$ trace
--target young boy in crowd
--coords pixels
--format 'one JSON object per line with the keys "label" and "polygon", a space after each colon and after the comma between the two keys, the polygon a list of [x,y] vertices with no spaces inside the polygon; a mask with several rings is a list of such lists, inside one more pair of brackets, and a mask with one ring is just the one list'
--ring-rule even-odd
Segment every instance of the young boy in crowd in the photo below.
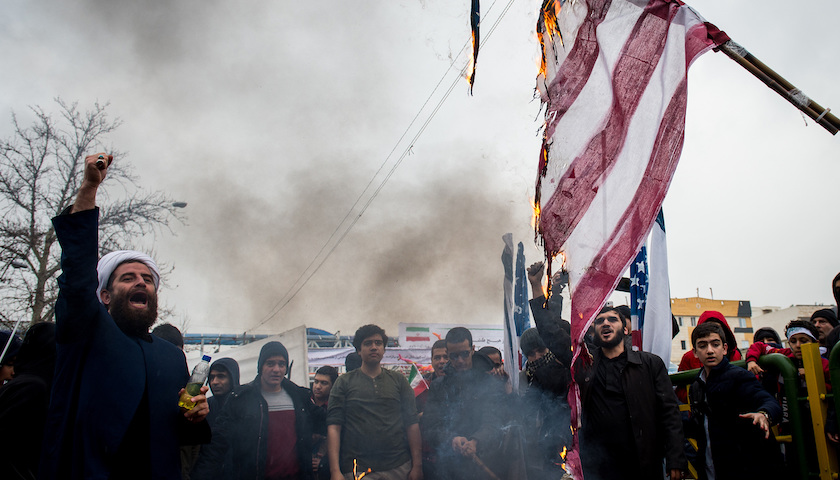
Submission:
{"label": "young boy in crowd", "polygon": [[[797,386],[800,396],[806,396],[807,392],[802,357],[802,345],[819,342],[819,331],[811,322],[802,320],[792,320],[785,328],[785,334],[788,340],[789,348],[776,348],[760,342],[755,343],[749,347],[746,357],[748,370],[758,376],[764,374],[764,370],[757,364],[758,359],[764,354],[778,353],[786,356],[792,360],[799,373],[799,382]],[[821,358],[827,392],[831,390],[828,360],[822,357]],[[805,407],[802,420],[810,424],[810,411]],[[827,434],[832,441],[837,441],[838,437],[833,428]],[[813,446],[814,438],[810,435],[806,435],[806,443]],[[787,418],[784,418],[780,431],[787,431]],[[835,425],[833,410],[828,413],[833,419],[827,423]],[[787,413],[786,398],[782,398],[783,410]],[[815,462],[816,458],[809,458],[808,462]],[[815,447],[808,449],[809,453],[815,451]]]}
{"label": "young boy in crowd", "polygon": [[701,479],[783,478],[783,472],[781,455],[778,445],[771,436],[770,425],[781,419],[782,411],[780,405],[759,383],[754,376],[742,368],[732,365],[727,356],[729,347],[724,329],[716,322],[705,322],[692,331],[692,341],[694,353],[703,366],[689,391],[692,408],[686,431],[687,436],[698,439],[698,474]]}

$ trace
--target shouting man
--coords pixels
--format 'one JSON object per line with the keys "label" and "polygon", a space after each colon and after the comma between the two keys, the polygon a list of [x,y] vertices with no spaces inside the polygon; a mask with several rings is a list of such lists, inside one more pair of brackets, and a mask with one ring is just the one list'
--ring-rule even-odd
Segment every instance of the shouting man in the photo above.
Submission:
{"label": "shouting man", "polygon": [[95,204],[97,191],[113,158],[103,153],[86,157],[82,183],[74,204],[52,220],[62,251],[59,293],[55,308],[56,322],[57,361],[39,477],[47,479],[116,478],[138,478],[181,479],[179,439],[184,445],[209,442],[210,431],[205,418],[209,410],[205,397],[206,387],[193,400],[197,407],[185,412],[179,411],[178,398],[189,377],[185,357],[176,346],[148,333],[157,318],[157,292],[160,276],[156,263],[147,255],[132,251],[111,252],[98,261],[98,209]]}
{"label": "shouting man", "polygon": [[583,411],[580,447],[584,477],[591,480],[662,478],[662,464],[664,458],[667,475],[673,480],[679,480],[687,466],[683,450],[683,432],[677,400],[663,362],[659,357],[649,353],[632,350],[626,347],[625,336],[628,331],[628,320],[618,308],[604,307],[594,321],[594,339],[596,347],[591,365],[586,365],[582,355],[578,360],[575,371],[576,383],[580,386]]}

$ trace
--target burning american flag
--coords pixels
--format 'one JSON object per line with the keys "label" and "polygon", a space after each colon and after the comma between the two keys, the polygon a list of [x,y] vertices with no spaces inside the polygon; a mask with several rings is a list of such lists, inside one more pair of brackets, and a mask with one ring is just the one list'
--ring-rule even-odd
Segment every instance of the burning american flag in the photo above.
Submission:
{"label": "burning american flag", "polygon": [[[687,91],[687,68],[700,55],[729,38],[679,0],[545,0],[537,26],[543,57],[536,87],[545,106],[544,138],[540,156],[535,202],[539,217],[536,227],[549,260],[560,254],[569,273],[572,335],[575,345],[575,360],[581,351],[583,335],[634,257],[656,218],[675,170],[683,144]],[[578,428],[580,407],[577,386],[571,386],[572,425]],[[582,478],[575,448],[567,457],[576,478]]]}

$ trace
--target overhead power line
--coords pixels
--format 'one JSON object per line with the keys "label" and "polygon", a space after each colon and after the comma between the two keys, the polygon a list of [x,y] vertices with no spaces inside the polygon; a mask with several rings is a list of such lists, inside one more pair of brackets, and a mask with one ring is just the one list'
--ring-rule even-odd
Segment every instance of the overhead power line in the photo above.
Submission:
{"label": "overhead power line", "polygon": [[[320,249],[286,292],[275,304],[267,315],[253,327],[245,331],[252,332],[275,317],[290,303],[343,241],[378,195],[403,161],[410,153],[412,148],[431,122],[456,86],[461,81],[467,67],[462,69],[432,110],[384,177],[369,196],[367,195],[376,180],[384,170],[403,141],[408,135],[414,125],[454,67],[457,61],[472,43],[471,37],[465,43],[424,102],[384,160],[353,204]],[[509,1],[480,43],[479,50],[483,47],[511,7],[514,0]],[[485,13],[490,13],[496,2],[494,1]],[[367,199],[357,212],[357,208],[367,196]]]}

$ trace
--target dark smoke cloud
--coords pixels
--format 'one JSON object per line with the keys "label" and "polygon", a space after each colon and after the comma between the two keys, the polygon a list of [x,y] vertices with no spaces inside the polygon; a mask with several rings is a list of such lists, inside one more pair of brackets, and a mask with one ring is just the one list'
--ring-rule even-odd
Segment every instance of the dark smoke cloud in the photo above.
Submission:
{"label": "dark smoke cloud", "polygon": [[[85,104],[94,100],[111,101],[111,112],[125,121],[111,142],[126,153],[145,187],[167,191],[176,200],[185,201],[188,226],[175,228],[177,236],[157,238],[157,256],[175,267],[161,301],[190,317],[190,332],[240,332],[265,319],[307,266],[364,188],[469,35],[467,9],[457,15],[436,2],[270,2],[172,1],[147,4],[103,1],[52,2],[36,16],[20,18],[22,33],[34,29],[25,45],[45,37],[56,53],[73,64],[61,73],[66,89],[56,93]],[[516,152],[514,135],[535,140],[534,112],[503,119],[511,124],[481,129],[475,122],[503,109],[502,102],[528,103],[531,87],[531,58],[525,58],[527,78],[516,96],[468,98],[464,83],[342,244],[294,300],[260,330],[276,333],[302,323],[331,330],[353,331],[361,323],[378,322],[396,336],[398,322],[444,322],[497,323],[501,321],[502,234],[517,229],[527,242],[532,153]],[[514,178],[513,186],[500,182],[500,173]],[[492,57],[484,59],[488,76]]]}
{"label": "dark smoke cloud", "polygon": [[[388,184],[350,234],[296,298],[260,330],[277,331],[302,323],[332,330],[350,331],[367,322],[380,323],[396,335],[398,322],[495,323],[500,317],[502,268],[499,259],[503,245],[501,237],[522,213],[485,186],[489,179],[464,167],[444,172],[449,176],[434,184],[416,184],[398,179]],[[203,301],[213,302],[222,297],[218,327],[248,329],[271,312],[342,218],[355,197],[347,192],[347,185],[361,185],[368,179],[342,170],[327,176],[320,170],[298,171],[280,203],[267,202],[243,188],[220,197],[211,191],[196,198],[195,205],[201,205],[201,216],[191,213],[190,238],[202,238],[202,248],[191,249],[196,258],[180,258],[179,263],[191,265],[196,278],[211,278]],[[487,262],[499,268],[487,269]]]}

